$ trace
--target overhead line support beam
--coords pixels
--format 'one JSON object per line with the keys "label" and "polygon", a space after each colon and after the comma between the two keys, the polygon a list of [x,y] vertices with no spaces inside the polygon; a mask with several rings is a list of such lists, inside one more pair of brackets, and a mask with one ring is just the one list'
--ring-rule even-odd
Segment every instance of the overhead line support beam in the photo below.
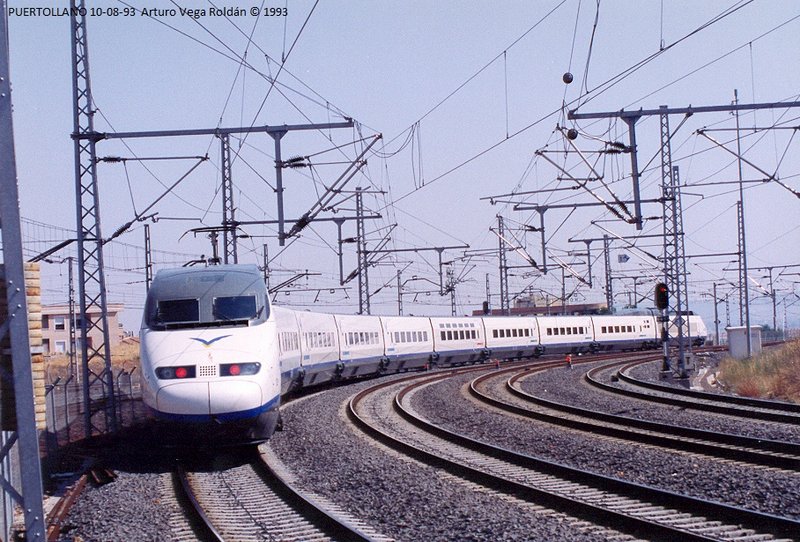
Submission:
{"label": "overhead line support beam", "polygon": [[623,110],[609,112],[587,113],[577,113],[575,109],[568,112],[568,120],[619,118],[627,124],[629,129],[629,146],[631,150],[631,173],[633,186],[635,223],[638,231],[642,229],[641,203],[639,182],[640,174],[638,167],[638,163],[635,128],[635,124],[641,117],[646,116],[677,114],[690,116],[696,113],[747,111],[765,109],[788,108],[800,107],[800,102],[795,101],[791,102],[760,103],[750,104],[730,104],[726,105],[673,108],[663,107],[656,109],[643,109],[627,111]]}

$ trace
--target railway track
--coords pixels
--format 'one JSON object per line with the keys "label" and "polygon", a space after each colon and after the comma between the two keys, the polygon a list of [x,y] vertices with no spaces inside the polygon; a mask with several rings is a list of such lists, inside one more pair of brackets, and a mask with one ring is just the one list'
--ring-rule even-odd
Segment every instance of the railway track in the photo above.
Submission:
{"label": "railway track", "polygon": [[198,539],[208,542],[234,541],[239,542],[271,540],[324,542],[340,540],[355,541],[375,541],[388,540],[348,517],[333,504],[295,489],[290,476],[268,448],[262,446],[258,453],[252,451],[252,456],[231,465],[180,465],[174,473],[184,494],[180,500],[190,508],[187,514],[193,527],[190,540]]}
{"label": "railway track", "polygon": [[433,425],[414,412],[409,405],[411,396],[421,387],[449,377],[457,371],[422,378],[416,375],[407,379],[376,385],[354,396],[349,403],[348,416],[363,431],[383,444],[413,458],[494,490],[629,534],[654,540],[800,540],[800,523],[789,519],[656,489],[541,460],[470,439]]}
{"label": "railway track", "polygon": [[[586,380],[594,386],[603,390],[633,398],[696,410],[716,413],[763,421],[800,425],[800,405],[782,402],[745,398],[684,389],[636,379],[625,374],[631,369],[649,360],[645,359],[627,363],[618,369],[619,363],[612,363],[594,368],[586,373]],[[602,377],[609,372],[613,373],[610,379]]]}
{"label": "railway track", "polygon": [[[522,380],[545,368],[538,367],[524,370],[509,369],[480,376],[472,381],[469,388],[471,395],[483,402],[501,410],[545,422],[596,434],[729,460],[796,471],[800,471],[800,444],[714,432],[667,424],[590,410],[542,398],[523,390],[519,384]],[[503,393],[497,391],[498,386],[491,383],[504,380]]]}

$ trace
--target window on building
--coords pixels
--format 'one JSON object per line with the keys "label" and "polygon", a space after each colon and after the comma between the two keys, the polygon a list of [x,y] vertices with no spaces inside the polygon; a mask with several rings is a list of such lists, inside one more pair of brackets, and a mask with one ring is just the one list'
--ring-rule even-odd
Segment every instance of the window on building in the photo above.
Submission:
{"label": "window on building", "polygon": [[54,319],[54,329],[57,330],[65,330],[65,317],[61,316],[55,316]]}
{"label": "window on building", "polygon": [[66,341],[55,341],[55,352],[58,353],[66,353]]}

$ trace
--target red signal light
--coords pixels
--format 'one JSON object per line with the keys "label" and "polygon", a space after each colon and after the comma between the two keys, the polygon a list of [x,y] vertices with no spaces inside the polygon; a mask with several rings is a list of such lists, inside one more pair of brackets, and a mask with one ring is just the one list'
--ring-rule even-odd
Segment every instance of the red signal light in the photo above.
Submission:
{"label": "red signal light", "polygon": [[230,375],[235,376],[239,375],[241,373],[241,369],[239,365],[235,364],[234,364],[229,367],[228,371]]}
{"label": "red signal light", "polygon": [[186,378],[188,374],[188,373],[187,369],[183,367],[178,367],[175,371],[175,376],[178,378]]}
{"label": "red signal light", "polygon": [[664,283],[657,283],[655,289],[655,304],[657,308],[662,310],[667,309],[669,304],[668,295],[669,294],[667,285]]}

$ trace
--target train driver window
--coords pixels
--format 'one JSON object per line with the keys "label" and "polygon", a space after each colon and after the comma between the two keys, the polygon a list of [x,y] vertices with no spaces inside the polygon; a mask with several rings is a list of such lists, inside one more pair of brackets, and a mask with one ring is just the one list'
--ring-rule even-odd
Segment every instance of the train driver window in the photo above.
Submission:
{"label": "train driver window", "polygon": [[228,296],[215,298],[213,302],[213,315],[215,320],[229,321],[232,320],[248,320],[258,318],[263,310],[257,310],[256,295],[243,295],[241,296]]}
{"label": "train driver window", "polygon": [[156,314],[154,319],[154,323],[159,324],[164,324],[186,322],[199,322],[199,301],[196,299],[179,299],[177,300],[162,300],[158,301]]}

